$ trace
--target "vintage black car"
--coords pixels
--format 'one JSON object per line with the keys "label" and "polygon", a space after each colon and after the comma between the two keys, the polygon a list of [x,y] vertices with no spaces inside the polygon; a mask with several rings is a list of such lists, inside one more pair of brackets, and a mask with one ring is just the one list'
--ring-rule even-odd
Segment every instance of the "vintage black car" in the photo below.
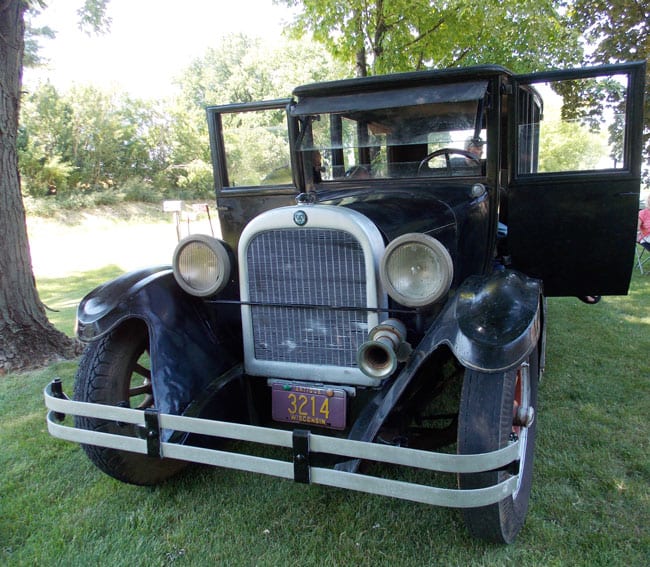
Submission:
{"label": "vintage black car", "polygon": [[544,365],[547,296],[578,296],[591,303],[602,295],[627,293],[633,262],[640,179],[644,64],[633,64],[516,75],[499,65],[379,76],[300,86],[290,99],[207,108],[221,236],[190,235],[179,242],[171,265],[131,272],[90,292],[78,307],[78,337],[87,344],[76,379],[73,401],[67,399],[58,380],[46,388],[50,434],[80,443],[98,468],[121,481],[146,485],[163,481],[191,461],[462,509],[470,533],[489,540],[511,542],[523,526],[531,490],[538,386]]}

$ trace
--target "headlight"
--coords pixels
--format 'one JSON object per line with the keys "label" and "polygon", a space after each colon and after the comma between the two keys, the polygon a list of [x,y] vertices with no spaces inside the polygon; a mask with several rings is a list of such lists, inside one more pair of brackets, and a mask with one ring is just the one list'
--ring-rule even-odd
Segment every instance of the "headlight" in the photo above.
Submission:
{"label": "headlight", "polygon": [[230,256],[225,246],[221,241],[206,235],[189,235],[178,243],[173,258],[173,271],[175,279],[181,288],[188,293],[195,296],[205,297],[217,293],[223,289],[230,278],[231,268]]}
{"label": "headlight", "polygon": [[453,264],[451,256],[445,247],[435,238],[423,234],[411,233],[400,236],[392,241],[387,247],[381,262],[380,275],[382,283],[388,294],[396,301],[406,306],[419,307],[432,304],[447,292],[451,284],[453,276]]}

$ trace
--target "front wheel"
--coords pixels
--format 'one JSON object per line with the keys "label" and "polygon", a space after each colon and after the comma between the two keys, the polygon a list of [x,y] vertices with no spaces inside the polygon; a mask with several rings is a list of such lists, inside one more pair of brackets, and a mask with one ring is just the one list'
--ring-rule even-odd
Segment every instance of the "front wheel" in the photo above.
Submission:
{"label": "front wheel", "polygon": [[[148,348],[149,344],[147,330],[143,323],[133,321],[114,330],[102,338],[89,344],[82,357],[75,381],[74,399],[78,401],[143,409],[155,407],[149,365]],[[121,481],[138,485],[155,485],[167,479],[182,469],[186,464],[181,461],[155,458],[142,454],[91,445],[81,445],[92,462],[105,473]],[[95,418],[75,416],[75,424],[78,428],[130,436],[137,436],[133,426]]]}
{"label": "front wheel", "polygon": [[[479,538],[500,543],[512,543],[523,526],[527,512],[531,488],[536,424],[534,412],[536,406],[539,377],[539,366],[538,349],[534,348],[524,363],[511,371],[489,374],[471,370],[466,370],[461,396],[458,433],[458,454],[477,454],[498,450],[517,438],[520,442],[519,463],[519,479],[514,493],[495,504],[462,510],[466,525],[472,535]],[[478,473],[458,475],[459,488],[468,490],[487,487],[505,481],[511,474],[505,471],[489,471]]]}

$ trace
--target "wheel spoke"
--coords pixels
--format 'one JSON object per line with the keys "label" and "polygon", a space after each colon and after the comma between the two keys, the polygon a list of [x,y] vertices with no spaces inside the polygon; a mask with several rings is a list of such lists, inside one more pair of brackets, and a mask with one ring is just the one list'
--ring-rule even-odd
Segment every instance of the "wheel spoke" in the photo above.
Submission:
{"label": "wheel spoke", "polygon": [[133,372],[149,380],[151,379],[151,371],[140,364],[136,362]]}
{"label": "wheel spoke", "polygon": [[148,382],[142,383],[142,385],[130,388],[129,391],[129,397],[131,398],[139,395],[146,394],[150,395],[152,392],[151,384]]}
{"label": "wheel spoke", "polygon": [[[148,333],[145,325],[134,320],[118,326],[103,339],[91,342],[86,349],[79,367],[75,389],[75,398],[82,402],[127,408],[136,408],[142,411],[155,407],[151,378]],[[83,449],[94,464],[100,469],[117,480],[138,485],[155,485],[170,477],[185,466],[185,462],[135,453],[118,448],[84,444]],[[138,425],[112,420],[79,416],[75,416],[75,427],[90,431],[100,430],[106,433],[135,438],[140,438],[142,433]]]}

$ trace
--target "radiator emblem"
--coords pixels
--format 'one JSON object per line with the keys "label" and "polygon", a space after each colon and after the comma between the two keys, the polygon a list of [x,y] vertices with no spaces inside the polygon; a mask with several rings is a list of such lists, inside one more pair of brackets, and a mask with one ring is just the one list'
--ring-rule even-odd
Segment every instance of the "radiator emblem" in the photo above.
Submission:
{"label": "radiator emblem", "polygon": [[294,222],[297,226],[304,226],[307,222],[308,218],[306,213],[301,210],[297,210],[299,211],[294,212],[293,218]]}

